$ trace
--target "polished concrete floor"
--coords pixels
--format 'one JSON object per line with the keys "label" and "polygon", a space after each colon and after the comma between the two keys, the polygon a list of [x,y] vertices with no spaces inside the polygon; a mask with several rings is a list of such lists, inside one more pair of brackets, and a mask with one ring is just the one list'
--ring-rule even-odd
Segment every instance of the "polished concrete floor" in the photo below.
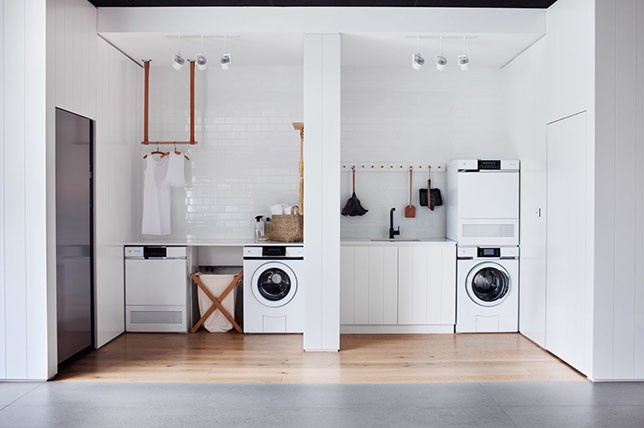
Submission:
{"label": "polished concrete floor", "polygon": [[456,427],[639,428],[644,427],[644,383],[534,382],[431,384],[346,384],[308,385],[284,384],[215,384],[80,382],[51,382],[47,383],[0,383],[0,427],[20,428],[25,427],[71,428],[78,427],[134,427],[143,428],[224,426],[237,428],[302,427],[366,427]]}

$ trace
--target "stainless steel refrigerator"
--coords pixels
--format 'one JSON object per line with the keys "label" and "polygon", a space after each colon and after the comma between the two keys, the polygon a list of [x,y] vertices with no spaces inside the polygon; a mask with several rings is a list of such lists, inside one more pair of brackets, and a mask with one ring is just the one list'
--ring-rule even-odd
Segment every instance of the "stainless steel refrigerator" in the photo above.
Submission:
{"label": "stainless steel refrigerator", "polygon": [[93,122],[89,119],[57,108],[56,113],[56,228],[57,262],[57,313],[58,359],[59,365],[93,347],[93,208],[92,204],[93,196],[92,171],[93,163]]}

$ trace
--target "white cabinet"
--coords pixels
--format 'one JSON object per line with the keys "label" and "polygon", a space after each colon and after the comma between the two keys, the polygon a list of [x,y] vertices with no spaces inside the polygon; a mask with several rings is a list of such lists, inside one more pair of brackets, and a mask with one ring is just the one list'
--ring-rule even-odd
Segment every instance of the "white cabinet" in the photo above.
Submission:
{"label": "white cabinet", "polygon": [[398,324],[455,324],[455,311],[456,263],[455,250],[453,246],[410,246],[398,248]]}
{"label": "white cabinet", "polygon": [[[365,333],[424,332],[437,332],[450,331],[455,322],[456,259],[455,245],[449,242],[403,245],[396,243],[352,245],[346,242],[341,249],[341,323],[345,332]],[[417,326],[447,326],[442,329],[427,328],[419,330]],[[362,328],[354,328],[350,326],[362,326]]]}
{"label": "white cabinet", "polygon": [[397,247],[342,247],[341,260],[341,324],[397,324]]}

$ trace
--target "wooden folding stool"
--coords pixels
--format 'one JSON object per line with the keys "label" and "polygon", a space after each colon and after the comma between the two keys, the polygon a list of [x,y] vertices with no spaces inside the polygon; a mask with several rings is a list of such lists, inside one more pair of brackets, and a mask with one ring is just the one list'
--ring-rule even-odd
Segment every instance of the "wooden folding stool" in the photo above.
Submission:
{"label": "wooden folding stool", "polygon": [[194,333],[199,329],[215,310],[219,309],[226,318],[231,323],[233,327],[238,333],[242,334],[243,332],[240,326],[236,323],[234,317],[225,308],[222,303],[226,297],[243,278],[243,272],[239,272],[219,296],[215,296],[201,280],[198,273],[192,273],[191,278],[213,303],[205,313],[201,317],[197,323],[192,327],[191,332]]}

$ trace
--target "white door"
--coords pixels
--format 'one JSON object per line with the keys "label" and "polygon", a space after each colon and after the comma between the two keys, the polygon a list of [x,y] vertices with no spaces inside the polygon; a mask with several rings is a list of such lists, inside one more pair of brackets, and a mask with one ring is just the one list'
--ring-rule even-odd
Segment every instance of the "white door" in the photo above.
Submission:
{"label": "white door", "polygon": [[589,367],[591,320],[592,313],[590,305],[593,291],[591,280],[593,266],[592,259],[592,174],[591,148],[587,136],[587,123],[586,112],[578,115],[547,125],[547,250],[546,254],[547,272],[546,309],[546,348],[583,373],[588,373]]}

